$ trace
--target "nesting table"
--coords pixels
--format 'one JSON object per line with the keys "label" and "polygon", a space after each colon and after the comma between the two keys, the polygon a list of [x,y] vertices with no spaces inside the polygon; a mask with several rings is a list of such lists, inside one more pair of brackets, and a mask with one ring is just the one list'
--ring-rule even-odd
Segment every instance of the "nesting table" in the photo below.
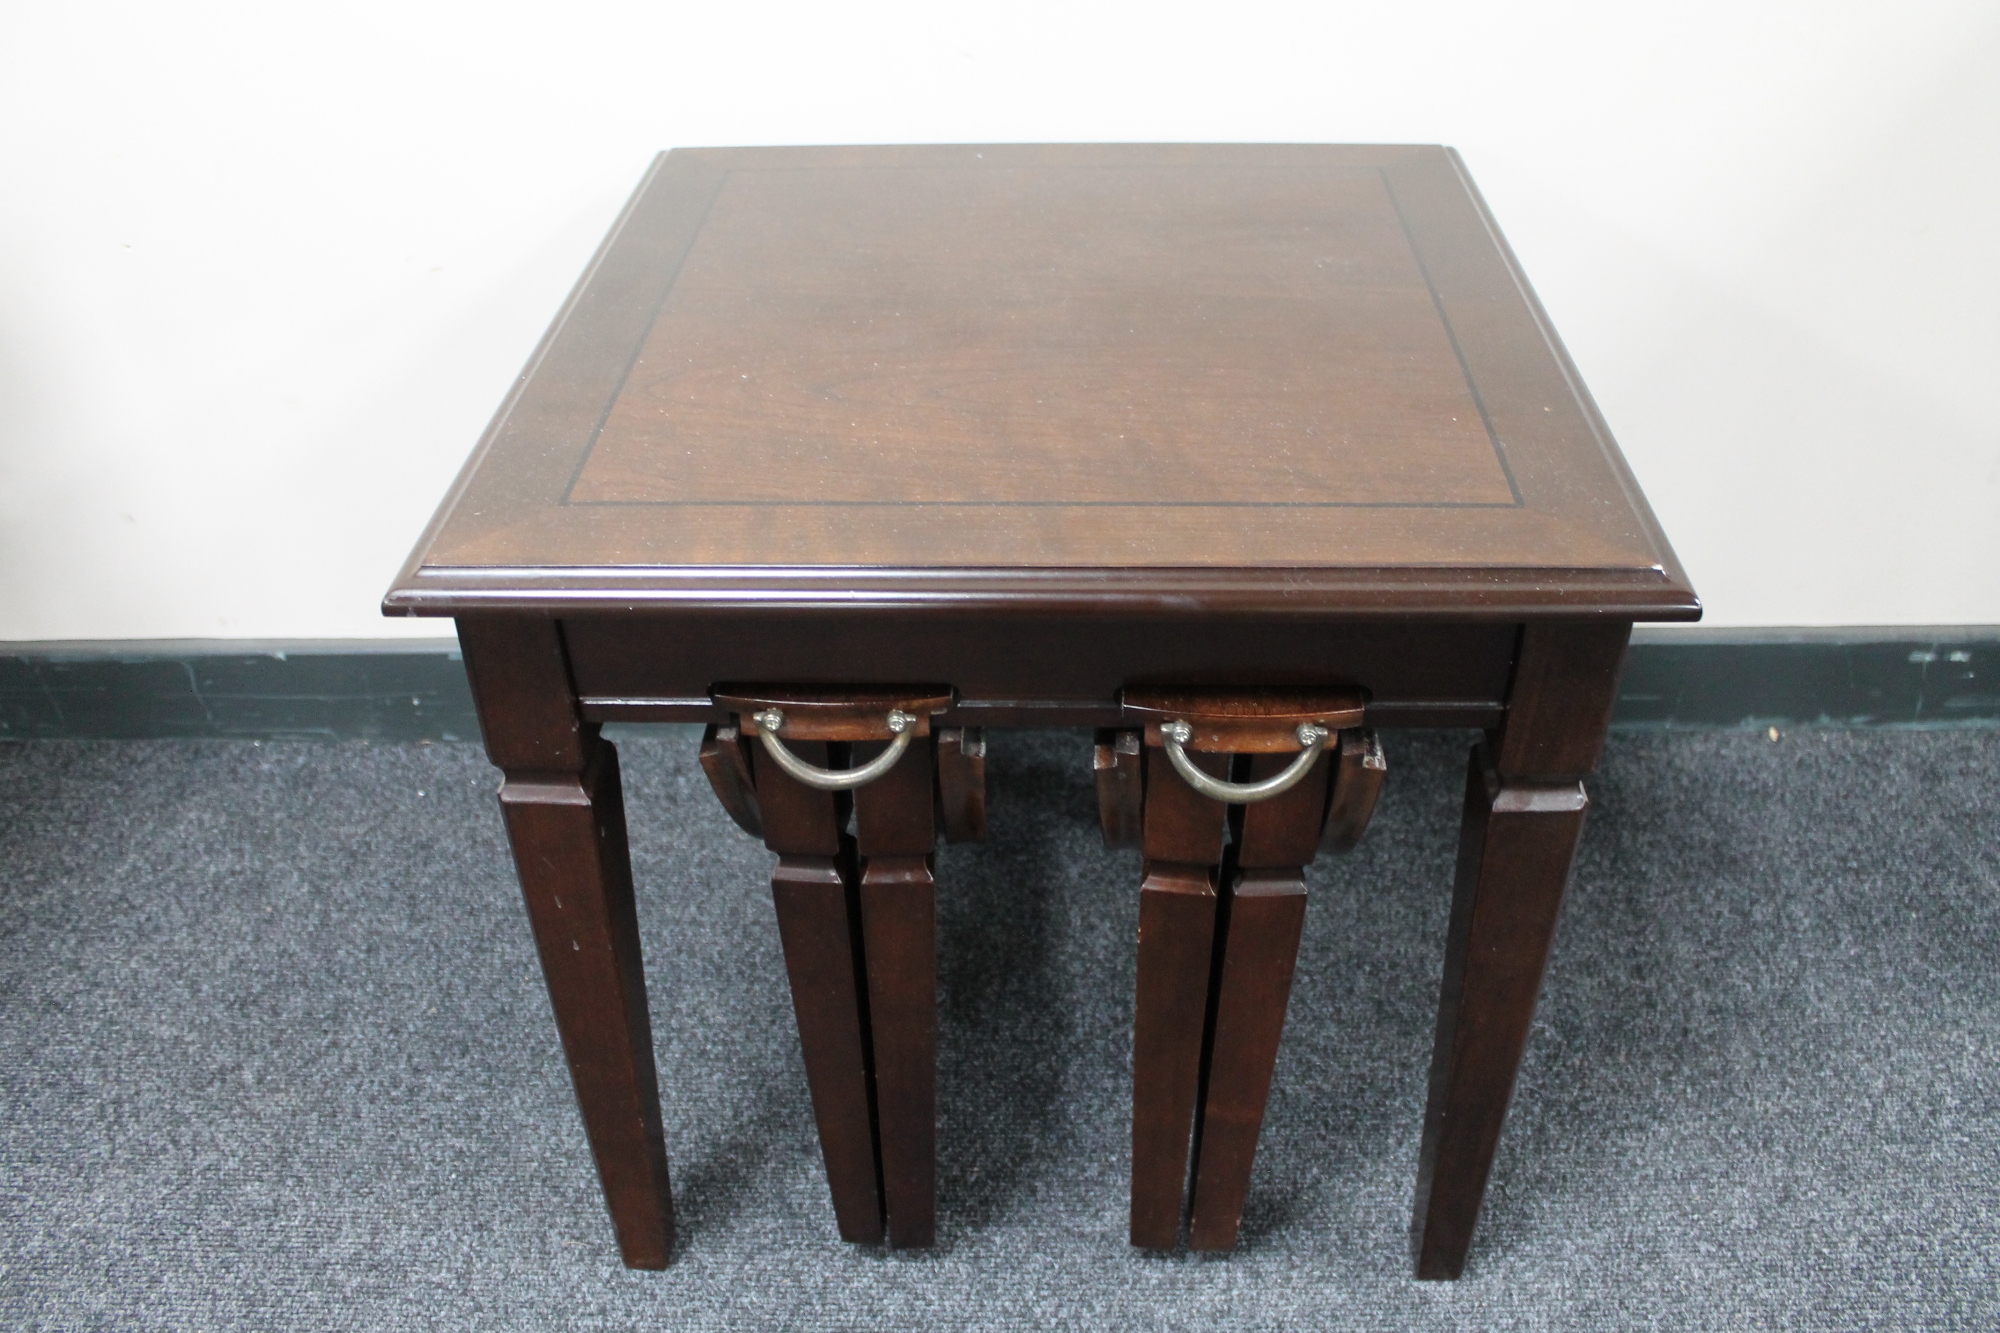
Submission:
{"label": "nesting table", "polygon": [[669,1180],[615,749],[599,733],[609,721],[705,723],[700,762],[732,817],[776,852],[773,897],[839,1229],[849,1241],[922,1247],[935,1230],[936,840],[983,832],[986,728],[1088,726],[1106,840],[1140,849],[1131,1241],[1150,1248],[1233,1244],[1279,1045],[1313,855],[1358,837],[1380,778],[1382,728],[1475,728],[1412,1217],[1416,1275],[1455,1278],[1463,1267],[1540,985],[1632,623],[1698,618],[1700,604],[1458,156],[1437,146],[1070,146],[679,149],[657,159],[514,387],[385,601],[388,614],[454,616],[577,1100],[626,1264],[661,1267],[674,1246]]}

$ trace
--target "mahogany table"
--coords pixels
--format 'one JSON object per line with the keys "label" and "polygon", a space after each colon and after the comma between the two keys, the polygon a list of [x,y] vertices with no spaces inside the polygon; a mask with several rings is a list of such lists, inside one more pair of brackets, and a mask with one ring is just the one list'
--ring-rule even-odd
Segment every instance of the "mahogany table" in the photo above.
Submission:
{"label": "mahogany table", "polygon": [[384,603],[388,613],[455,617],[563,1045],[625,1262],[659,1267],[672,1250],[672,1209],[616,759],[603,722],[707,722],[701,761],[732,814],[778,853],[773,896],[840,1233],[852,1241],[928,1245],[935,1225],[935,839],[981,831],[983,727],[1091,726],[1106,838],[1143,848],[1134,1063],[1133,1244],[1232,1245],[1276,1057],[1313,853],[1357,837],[1380,775],[1379,727],[1483,728],[1472,753],[1412,1222],[1417,1275],[1453,1278],[1464,1262],[1536,1000],[1632,622],[1698,618],[1699,604],[1513,257],[1453,152],[1400,146],[994,146],[677,150],[656,161],[527,366]]}

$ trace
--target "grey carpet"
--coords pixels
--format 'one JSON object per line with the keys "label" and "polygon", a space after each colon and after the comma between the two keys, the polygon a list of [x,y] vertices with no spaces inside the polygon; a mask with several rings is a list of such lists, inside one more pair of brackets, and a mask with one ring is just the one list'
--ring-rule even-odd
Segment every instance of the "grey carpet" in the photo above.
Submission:
{"label": "grey carpet", "polygon": [[1241,1249],[1227,1258],[1135,1255],[1123,1242],[1135,858],[1098,849],[1078,736],[995,736],[992,843],[942,852],[941,1246],[929,1255],[857,1251],[835,1240],[763,880],[770,858],[729,826],[694,772],[685,738],[623,742],[682,1242],[669,1272],[633,1274],[617,1266],[499,830],[492,772],[471,746],[56,743],[0,746],[0,1321],[11,1328],[559,1329],[582,1328],[1993,1328],[2000,1325],[2000,731],[1615,736],[1605,765],[1544,1001],[1466,1279],[1455,1285],[1410,1280],[1405,1237],[1466,737],[1391,736],[1392,779],[1375,827],[1359,852],[1315,868],[1306,943]]}

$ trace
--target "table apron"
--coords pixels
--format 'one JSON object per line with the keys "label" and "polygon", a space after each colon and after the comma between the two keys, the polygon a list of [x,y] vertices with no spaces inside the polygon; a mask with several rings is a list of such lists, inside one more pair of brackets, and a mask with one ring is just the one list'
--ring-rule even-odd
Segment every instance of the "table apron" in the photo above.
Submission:
{"label": "table apron", "polygon": [[1113,725],[1121,720],[1118,696],[1127,685],[1229,688],[1362,688],[1370,695],[1369,722],[1386,727],[1491,726],[1502,716],[1521,626],[1489,622],[1345,621],[1255,617],[1129,618],[904,615],[873,613],[697,613],[668,616],[576,616],[562,621],[574,687],[587,720],[643,722],[706,721],[718,716],[708,694],[719,684],[753,682],[842,687],[883,684],[941,684],[956,691],[957,705],[939,724],[1009,726]]}

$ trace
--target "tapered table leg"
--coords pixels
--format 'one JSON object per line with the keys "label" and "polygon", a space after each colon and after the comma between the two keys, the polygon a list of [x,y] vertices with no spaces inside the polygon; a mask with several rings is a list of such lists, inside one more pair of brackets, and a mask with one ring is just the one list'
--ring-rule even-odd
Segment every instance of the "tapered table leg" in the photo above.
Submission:
{"label": "tapered table leg", "polygon": [[1580,783],[1530,787],[1504,785],[1483,745],[1474,750],[1469,777],[1417,1186],[1415,1245],[1419,1278],[1455,1278],[1461,1272],[1524,1048],[1586,805]]}
{"label": "tapered table leg", "polygon": [[[770,762],[758,766],[757,791],[766,844],[779,854],[772,889],[812,1102],[840,1236],[849,1242],[878,1244],[885,1238],[862,921],[852,841],[844,836],[841,803],[834,795],[799,784]],[[825,744],[796,743],[793,748],[807,763],[826,764]]]}
{"label": "tapered table leg", "polygon": [[459,633],[489,754],[505,775],[500,802],[575,1092],[624,1262],[633,1268],[660,1268],[668,1264],[674,1236],[669,1180],[616,753],[576,716],[559,631],[552,621],[524,617],[460,620]]}
{"label": "tapered table leg", "polygon": [[[1306,894],[1303,869],[1317,851],[1327,799],[1328,760],[1323,756],[1308,778],[1275,798],[1243,807],[1233,863],[1218,914],[1211,1015],[1195,1144],[1189,1231],[1191,1249],[1228,1250],[1236,1241],[1283,1029],[1305,914]],[[1249,778],[1260,781],[1282,770],[1293,757],[1279,754],[1252,757]]]}
{"label": "tapered table leg", "polygon": [[1594,768],[1608,723],[1629,624],[1530,624],[1524,632],[1505,724],[1472,752],[1412,1222],[1412,1242],[1418,1278],[1455,1279],[1463,1269],[1534,1012],[1587,804],[1580,777]]}
{"label": "tapered table leg", "polygon": [[[936,1204],[937,929],[935,884],[931,856],[936,839],[932,755],[928,745],[914,745],[887,775],[855,791],[857,843],[863,859],[860,893],[878,1110],[878,1143],[889,1244],[897,1248],[923,1248],[934,1244]],[[856,745],[856,764],[872,758],[883,747],[868,743]]]}
{"label": "tapered table leg", "polygon": [[[1193,791],[1165,761],[1150,765],[1146,787],[1143,843],[1146,859],[1140,894],[1133,1052],[1133,1121],[1130,1241],[1136,1247],[1165,1250],[1176,1246],[1190,1165],[1190,1143],[1198,1100],[1216,917],[1216,873],[1223,854],[1225,807]],[[1190,755],[1204,771],[1227,776],[1228,755]]]}

